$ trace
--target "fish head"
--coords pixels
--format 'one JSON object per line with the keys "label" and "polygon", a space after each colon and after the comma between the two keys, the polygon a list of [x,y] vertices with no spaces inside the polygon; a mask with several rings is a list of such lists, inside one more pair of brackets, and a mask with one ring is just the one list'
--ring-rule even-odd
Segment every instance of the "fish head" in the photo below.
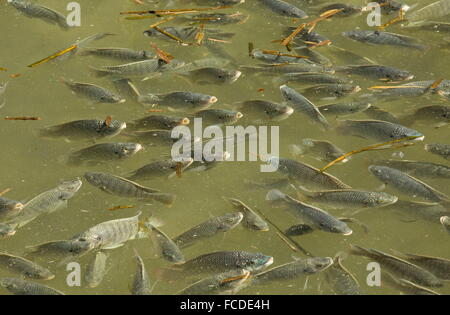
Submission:
{"label": "fish head", "polygon": [[84,174],[84,178],[92,185],[97,187],[101,187],[103,184],[102,177],[101,179],[100,173],[87,172]]}
{"label": "fish head", "polygon": [[99,131],[103,136],[111,136],[109,137],[116,135],[126,128],[126,126],[127,126],[125,122],[121,122],[116,120],[112,120],[109,124],[103,123]]}
{"label": "fish head", "polygon": [[311,258],[305,259],[305,272],[308,274],[314,274],[318,272],[322,271],[326,269],[332,265],[334,261],[331,257],[315,257]]}
{"label": "fish head", "polygon": [[237,213],[230,213],[226,214],[219,219],[218,229],[224,232],[234,228],[235,227],[242,221],[243,217],[243,213],[239,212],[235,212]]}
{"label": "fish head", "polygon": [[275,107],[275,106],[268,108],[264,109],[265,114],[269,116],[269,118],[275,121],[280,121],[286,119],[291,115],[293,114],[294,110],[292,107],[285,105],[280,105],[282,106]]}
{"label": "fish head", "polygon": [[339,220],[324,220],[318,224],[319,229],[320,229],[327,232],[340,234],[345,235],[347,236],[352,234],[353,232],[351,228],[344,222]]}
{"label": "fish head", "polygon": [[124,143],[120,144],[118,149],[116,153],[120,158],[127,157],[131,156],[142,150],[143,150],[144,147],[141,144],[137,143]]}
{"label": "fish head", "polygon": [[253,257],[247,260],[244,267],[247,270],[251,272],[260,270],[269,266],[272,264],[274,260],[273,257],[265,255],[258,253],[259,254],[254,254]]}
{"label": "fish head", "polygon": [[296,93],[294,90],[286,85],[281,85],[280,87],[280,91],[283,97],[287,102],[291,102],[295,101],[294,96]]}
{"label": "fish head", "polygon": [[0,238],[4,238],[8,237],[13,236],[16,232],[13,227],[12,227],[9,225],[0,223]]}
{"label": "fish head", "polygon": [[380,207],[390,205],[395,203],[398,201],[398,197],[382,192],[375,194],[373,200],[373,205],[371,206]]}
{"label": "fish head", "polygon": [[229,84],[233,83],[239,79],[242,74],[242,72],[238,70],[231,70],[219,69],[221,70],[217,72],[217,78],[222,81]]}

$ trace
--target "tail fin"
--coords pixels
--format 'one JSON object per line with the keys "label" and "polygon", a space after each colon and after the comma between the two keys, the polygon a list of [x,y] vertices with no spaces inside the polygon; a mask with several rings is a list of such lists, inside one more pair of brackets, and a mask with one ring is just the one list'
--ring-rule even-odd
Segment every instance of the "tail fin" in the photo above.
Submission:
{"label": "tail fin", "polygon": [[102,69],[91,66],[89,66],[89,70],[92,71],[95,75],[95,76],[100,78],[105,77],[112,74],[110,70]]}
{"label": "tail fin", "polygon": [[167,193],[152,193],[151,195],[153,199],[162,203],[170,207],[171,206],[172,206],[176,198],[177,197],[173,194]]}

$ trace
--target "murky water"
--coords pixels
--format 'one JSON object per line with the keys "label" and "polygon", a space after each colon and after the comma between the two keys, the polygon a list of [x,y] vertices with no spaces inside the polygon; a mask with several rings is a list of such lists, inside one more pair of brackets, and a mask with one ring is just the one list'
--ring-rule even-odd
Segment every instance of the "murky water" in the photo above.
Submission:
{"label": "murky water", "polygon": [[[75,56],[56,62],[47,63],[32,69],[26,66],[94,33],[109,32],[118,34],[89,44],[94,47],[124,47],[150,50],[152,42],[179,59],[189,61],[214,56],[204,47],[184,47],[169,41],[144,37],[142,32],[156,20],[127,21],[120,18],[118,12],[146,8],[179,8],[196,6],[186,1],[153,1],[144,7],[131,1],[107,0],[90,1],[79,0],[81,7],[81,26],[65,31],[36,19],[28,19],[6,3],[0,5],[1,44],[0,65],[10,71],[0,73],[0,82],[9,81],[6,106],[0,110],[0,116],[39,116],[41,121],[0,121],[1,146],[0,165],[0,190],[12,188],[4,197],[25,201],[57,185],[60,181],[81,177],[87,171],[100,171],[121,175],[149,163],[169,156],[171,147],[149,147],[127,160],[94,166],[69,167],[64,162],[70,153],[92,144],[85,141],[50,140],[37,137],[37,131],[42,127],[80,119],[104,119],[108,114],[121,121],[130,121],[144,116],[148,108],[131,101],[121,104],[93,104],[72,94],[61,81],[62,77],[114,89],[109,79],[97,78],[89,70],[89,66],[113,65],[118,63],[95,57]],[[260,174],[258,162],[226,162],[209,171],[190,173],[178,178],[143,181],[144,185],[177,194],[177,199],[173,207],[167,208],[156,203],[149,205],[104,193],[84,181],[82,188],[65,209],[41,217],[17,231],[15,236],[1,241],[1,250],[20,255],[31,245],[53,240],[66,239],[100,222],[132,216],[140,209],[146,217],[153,215],[165,223],[163,229],[169,236],[175,236],[210,217],[234,211],[222,196],[234,197],[263,212],[283,230],[297,221],[283,210],[272,207],[265,202],[266,190],[253,189],[243,179],[262,181],[269,178],[280,178],[279,174]],[[367,234],[358,225],[351,225],[354,231],[349,237],[317,231],[294,239],[315,256],[333,256],[338,252],[348,250],[351,243],[383,250],[395,249],[399,251],[449,258],[449,236],[438,223],[413,219],[386,209],[373,209],[354,215],[371,229]],[[396,25],[388,30],[416,37],[431,48],[425,51],[383,46],[370,46],[344,38],[341,32],[357,28],[367,29],[365,14],[348,18],[336,18],[319,24],[315,30],[330,38],[335,45],[384,64],[413,72],[416,80],[433,80],[450,77],[450,64],[448,52],[437,47],[445,34],[402,30]],[[154,283],[156,270],[169,264],[156,256],[150,239],[129,241],[125,246],[110,251],[109,272],[99,288],[68,287],[66,283],[67,272],[64,267],[48,266],[57,275],[54,280],[44,283],[70,294],[127,294],[135,271],[134,248],[140,253]],[[213,107],[232,109],[235,102],[259,98],[282,102],[279,88],[270,77],[245,74],[232,85],[193,85],[182,78],[172,75],[135,83],[141,92],[164,93],[176,90],[189,90],[216,96],[219,100]],[[279,40],[285,27],[298,25],[294,20],[278,16],[258,4],[257,0],[247,0],[245,4],[223,11],[250,14],[250,19],[244,24],[223,26],[224,31],[237,33],[231,43],[225,45],[226,50],[243,66],[261,63],[248,57],[247,45],[250,41],[258,48],[282,50],[273,40]],[[229,232],[198,243],[183,251],[187,259],[206,253],[221,250],[245,250],[274,256],[274,266],[291,261],[293,256],[302,257],[301,252],[294,253],[276,234],[273,228],[267,232],[254,232],[240,226]],[[363,153],[346,164],[333,167],[330,172],[352,187],[369,190],[379,189],[381,183],[366,170],[371,161],[403,152],[405,159],[428,161],[445,164],[445,160],[426,152],[421,142],[415,146],[379,152]],[[304,138],[327,139],[346,151],[370,145],[374,141],[322,131],[302,116],[294,114],[288,119],[272,125],[280,125],[280,156],[291,157],[287,145],[300,142]],[[291,281],[263,286],[252,286],[242,290],[242,294],[332,294],[323,274],[310,277],[305,288],[305,277]],[[350,256],[343,263],[357,278],[365,294],[399,294],[388,287],[368,287],[366,283],[368,258]],[[444,99],[435,96],[407,100],[381,101],[376,105],[395,114],[402,114],[424,105],[445,103]],[[425,143],[449,142],[449,126],[437,129],[429,125],[415,123],[414,128],[425,134]],[[173,294],[188,285],[184,280],[172,283],[157,281],[153,294]],[[352,60],[339,59],[325,46],[317,49],[338,65],[353,64]],[[450,195],[448,180],[425,179],[429,184]],[[41,3],[64,13],[67,1],[47,0]],[[354,80],[367,92],[366,88],[381,83],[355,76]],[[300,160],[319,168],[325,164],[305,155]],[[135,208],[112,212],[107,209],[119,205],[134,205]],[[243,125],[253,124],[252,118],[247,116],[239,122]],[[348,116],[352,119],[363,119],[368,117],[364,113]],[[78,260],[84,268],[91,255]],[[450,287],[446,284],[439,292],[450,294]],[[317,106],[330,102],[312,98]],[[113,140],[123,142],[128,139],[120,134]],[[0,278],[12,275],[0,268]],[[342,212],[329,210],[333,215],[342,216]],[[336,118],[329,117],[332,126],[337,124]],[[13,79],[8,76],[20,72],[20,77]],[[408,3],[433,3],[427,0]],[[347,3],[363,4],[361,0]],[[292,87],[303,87],[293,82]],[[396,193],[388,187],[387,192]]]}

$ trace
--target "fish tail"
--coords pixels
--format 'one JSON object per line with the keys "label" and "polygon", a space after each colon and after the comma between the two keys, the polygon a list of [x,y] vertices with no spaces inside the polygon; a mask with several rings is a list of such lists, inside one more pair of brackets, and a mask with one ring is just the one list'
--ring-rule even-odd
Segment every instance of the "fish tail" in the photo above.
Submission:
{"label": "fish tail", "polygon": [[89,70],[94,73],[96,77],[104,77],[110,75],[111,73],[110,71],[93,67],[94,66],[89,66]]}
{"label": "fish tail", "polygon": [[176,198],[177,197],[173,194],[165,193],[155,193],[151,195],[155,198],[153,199],[160,202],[168,206],[171,206],[174,202]]}

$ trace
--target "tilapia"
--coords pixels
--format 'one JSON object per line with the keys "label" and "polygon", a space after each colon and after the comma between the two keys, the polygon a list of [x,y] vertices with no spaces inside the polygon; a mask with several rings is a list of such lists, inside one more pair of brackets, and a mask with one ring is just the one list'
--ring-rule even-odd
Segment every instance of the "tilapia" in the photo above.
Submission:
{"label": "tilapia", "polygon": [[220,126],[225,125],[231,125],[235,123],[244,116],[241,112],[229,110],[221,109],[203,109],[205,110],[197,111],[194,115],[195,118],[201,118],[204,125],[216,125]]}
{"label": "tilapia", "polygon": [[393,81],[402,81],[414,79],[414,75],[407,71],[398,69],[393,67],[386,66],[380,65],[349,65],[335,68],[336,72],[350,74],[354,74],[369,78],[388,82]]}
{"label": "tilapia", "polygon": [[164,66],[168,63],[161,59],[149,59],[151,60],[146,60],[129,63],[115,66],[105,66],[97,68],[91,66],[91,68],[97,76],[109,76],[121,78],[146,77],[155,74],[164,70]]}
{"label": "tilapia", "polygon": [[425,146],[425,150],[433,154],[440,156],[445,159],[450,160],[450,145],[446,144],[428,144],[426,145]]}
{"label": "tilapia", "polygon": [[290,17],[299,18],[303,19],[308,17],[307,13],[295,6],[287,2],[280,0],[260,0],[258,1],[267,7],[275,13],[276,13],[283,16]]}
{"label": "tilapia", "polygon": [[71,153],[68,160],[69,164],[74,165],[80,165],[84,163],[92,164],[96,164],[111,161],[115,161],[128,158],[134,155],[139,151],[143,150],[143,146],[138,143],[100,143]]}
{"label": "tilapia", "polygon": [[65,295],[64,293],[55,289],[38,283],[20,279],[18,278],[2,278],[0,281],[0,286],[3,287],[15,295]]}
{"label": "tilapia", "polygon": [[156,249],[160,257],[172,263],[177,264],[181,264],[185,263],[185,259],[179,247],[176,243],[175,239],[173,240],[163,232],[152,224],[146,223],[145,226],[148,230],[154,246]]}
{"label": "tilapia", "polygon": [[403,35],[386,32],[375,30],[352,30],[354,31],[343,32],[342,35],[346,37],[360,42],[367,43],[375,45],[385,45],[410,48],[421,50],[425,50],[427,47],[417,43],[417,40],[411,37],[405,36]]}
{"label": "tilapia", "polygon": [[147,180],[156,178],[161,177],[165,177],[170,178],[182,173],[184,171],[194,162],[192,158],[185,161],[166,160],[153,162],[146,165],[134,171],[129,175],[128,179],[133,180]]}
{"label": "tilapia", "polygon": [[135,198],[145,200],[155,200],[169,206],[172,205],[175,199],[175,195],[167,193],[163,193],[157,190],[142,186],[138,184],[121,177],[110,174],[102,173],[88,172],[83,176],[89,183],[105,192],[127,198]]}
{"label": "tilapia", "polygon": [[66,17],[60,13],[54,10],[36,3],[23,0],[8,0],[7,2],[26,16],[32,18],[37,18],[42,20],[48,23],[58,25],[61,29],[68,30],[69,26],[66,20]]}
{"label": "tilapia", "polygon": [[401,278],[396,278],[391,274],[387,272],[382,272],[382,278],[383,284],[386,283],[390,286],[406,294],[411,295],[438,295],[440,294],[423,286],[418,285],[408,280]]}
{"label": "tilapia", "polygon": [[132,286],[131,291],[133,295],[150,295],[152,289],[149,277],[147,272],[145,268],[144,262],[143,260],[135,250],[135,255],[137,266],[136,272],[134,278]]}
{"label": "tilapia", "polygon": [[364,102],[363,101],[359,102],[352,102],[338,103],[320,106],[318,108],[320,112],[324,115],[343,116],[354,114],[360,112],[365,111],[372,105],[368,102]]}
{"label": "tilapia", "polygon": [[431,18],[438,18],[450,14],[450,0],[439,0],[428,5],[418,10],[414,11],[407,16],[407,20],[412,23],[416,23],[420,21],[425,21]]}
{"label": "tilapia", "polygon": [[151,115],[135,120],[134,121],[127,123],[128,128],[134,130],[171,130],[178,126],[182,126],[189,125],[190,121],[188,117],[182,117],[162,115]]}
{"label": "tilapia", "polygon": [[10,219],[20,214],[24,207],[24,206],[21,202],[13,200],[8,199],[3,197],[0,197],[0,222],[9,220]]}
{"label": "tilapia", "polygon": [[311,96],[319,97],[327,99],[333,99],[347,96],[358,92],[362,90],[358,85],[344,84],[323,84],[321,85],[317,85],[312,87],[306,88],[303,92],[304,95]]}
{"label": "tilapia", "polygon": [[122,103],[126,101],[118,95],[102,87],[93,84],[76,82],[71,81],[63,79],[63,81],[75,94],[79,95],[88,99],[94,103]]}
{"label": "tilapia", "polygon": [[4,253],[0,253],[0,266],[8,270],[24,276],[28,278],[42,280],[50,280],[56,276],[46,268],[45,268],[31,261],[24,258]]}
{"label": "tilapia", "polygon": [[333,261],[334,262],[330,268],[325,272],[327,282],[331,284],[334,292],[339,295],[361,295],[361,289],[359,284],[356,278],[343,266],[342,261],[343,259],[342,254],[337,254]]}
{"label": "tilapia", "polygon": [[294,111],[292,107],[285,105],[283,105],[269,101],[261,100],[248,100],[250,101],[245,101],[240,104],[239,109],[244,112],[244,116],[248,112],[252,118],[254,117],[263,121],[270,120],[276,121],[280,121],[288,118]]}
{"label": "tilapia", "polygon": [[[344,151],[328,141],[322,140],[317,140],[308,138],[302,139],[301,144],[293,144],[289,146],[290,153],[295,157],[301,156],[305,154],[311,154],[317,159],[321,161],[327,162],[331,162],[344,155],[345,153]],[[341,162],[344,163],[349,160],[346,158]]]}
{"label": "tilapia", "polygon": [[90,48],[86,47],[81,50],[81,55],[89,55],[102,57],[116,60],[133,62],[147,60],[155,58],[155,54],[152,52],[144,50],[138,51],[132,49],[126,48],[118,48],[114,47],[108,48]]}
{"label": "tilapia", "polygon": [[224,198],[229,201],[235,209],[235,210],[239,211],[243,214],[243,218],[242,223],[248,228],[252,230],[263,231],[268,231],[269,227],[268,223],[262,218],[253,210],[248,206],[241,201],[237,199],[231,198]]}
{"label": "tilapia", "polygon": [[156,104],[160,106],[168,107],[172,111],[197,111],[205,109],[209,107],[218,101],[217,97],[209,95],[185,91],[176,91],[165,94],[153,94],[141,95],[138,100],[143,104],[152,105]]}
{"label": "tilapia", "polygon": [[209,67],[205,67],[183,72],[177,72],[177,74],[187,77],[192,83],[199,84],[217,84],[215,85],[224,84],[231,84],[238,80],[242,73],[237,70],[230,70],[221,68]]}
{"label": "tilapia", "polygon": [[396,160],[391,159],[387,160],[377,160],[375,164],[382,166],[386,166],[397,169],[412,176],[427,178],[437,178],[450,179],[450,167],[440,164],[429,162],[423,161],[401,160]]}
{"label": "tilapia", "polygon": [[414,254],[405,253],[401,253],[397,251],[394,251],[395,254],[429,271],[440,279],[445,280],[450,280],[450,260],[444,258],[427,256]]}
{"label": "tilapia", "polygon": [[99,286],[105,277],[108,270],[107,265],[108,254],[101,251],[98,251],[88,265],[86,270],[85,279],[87,286],[91,288],[95,288]]}

